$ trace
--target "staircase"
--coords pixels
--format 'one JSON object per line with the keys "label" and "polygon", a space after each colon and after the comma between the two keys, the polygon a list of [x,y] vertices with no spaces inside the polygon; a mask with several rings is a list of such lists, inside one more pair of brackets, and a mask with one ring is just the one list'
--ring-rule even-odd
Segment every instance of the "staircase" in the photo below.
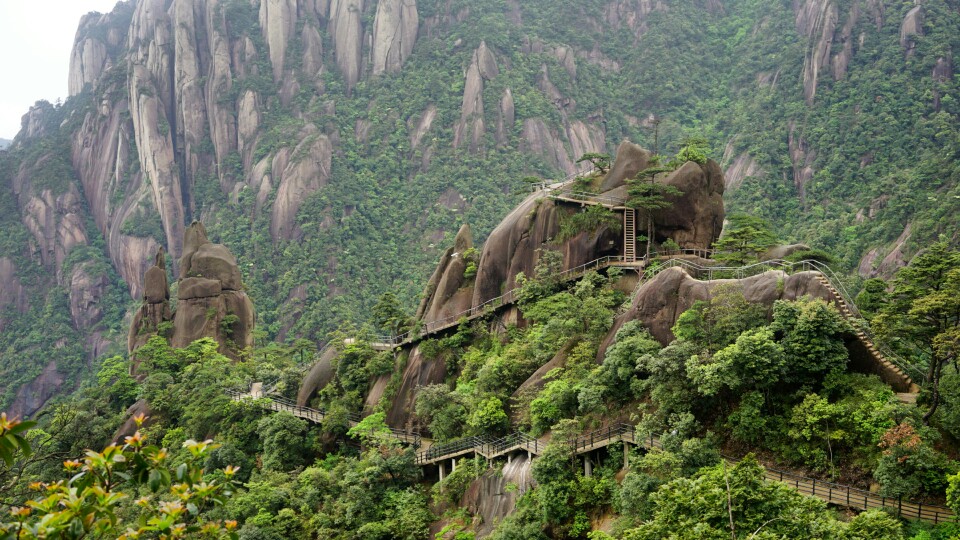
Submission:
{"label": "staircase", "polygon": [[627,208],[624,212],[623,235],[624,233],[624,262],[631,263],[636,261],[636,214],[635,209]]}
{"label": "staircase", "polygon": [[[856,325],[854,325],[856,337],[861,342],[877,365],[900,380],[904,390],[909,391],[897,393],[898,399],[905,403],[915,403],[919,388],[905,371],[899,366],[892,362],[878,349],[870,335]],[[842,316],[847,320],[852,321],[857,318],[844,298],[825,275],[818,273],[817,279],[830,293],[835,300],[836,305]]]}

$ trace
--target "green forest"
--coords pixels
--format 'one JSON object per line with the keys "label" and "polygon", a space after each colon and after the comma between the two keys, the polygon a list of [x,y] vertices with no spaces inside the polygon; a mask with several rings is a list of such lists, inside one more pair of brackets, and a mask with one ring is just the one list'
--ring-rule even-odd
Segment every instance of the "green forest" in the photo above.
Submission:
{"label": "green forest", "polygon": [[[141,163],[129,99],[161,98],[168,91],[133,88],[132,24],[141,1],[120,2],[108,21],[82,29],[77,38],[124,36],[105,50],[110,61],[98,80],[61,103],[38,102],[23,130],[0,156],[0,406],[37,410],[30,419],[3,416],[0,426],[0,538],[154,538],[333,539],[732,538],[947,539],[960,537],[960,525],[903,519],[893,507],[857,512],[764,480],[764,470],[781,470],[903,502],[960,511],[960,371],[957,364],[960,285],[960,77],[954,74],[952,50],[960,50],[960,2],[926,0],[914,31],[906,23],[920,4],[901,0],[758,1],[419,0],[417,42],[399,70],[373,76],[367,63],[356,85],[343,76],[330,19],[320,23],[322,70],[306,72],[307,22],[298,20],[287,44],[287,74],[275,81],[258,1],[222,0],[216,4],[226,33],[200,25],[188,30],[199,41],[244,43],[244,60],[233,59],[230,90],[221,93],[205,75],[195,82],[237,123],[244,93],[255,91],[257,120],[252,146],[218,156],[212,122],[188,151],[175,114],[159,115],[155,132],[170,139],[183,179],[184,220],[201,219],[213,241],[231,249],[257,312],[255,346],[231,362],[210,339],[177,350],[157,336],[130,357],[126,333],[142,298],[132,298],[125,249],[171,245],[148,162]],[[863,316],[850,319],[835,304],[805,297],[758,307],[734,284],[678,315],[669,344],[657,340],[639,320],[618,321],[631,302],[632,277],[612,267],[568,282],[557,278],[557,255],[542,254],[537,273],[518,280],[519,323],[485,316],[392,352],[375,349],[376,334],[407,331],[432,269],[466,223],[478,247],[538,181],[563,179],[585,144],[583,132],[602,140],[589,161],[604,173],[621,140],[632,141],[675,163],[717,161],[726,172],[726,227],[716,260],[733,267],[754,263],[773,245],[809,245],[794,257],[828,263]],[[272,234],[272,212],[282,204],[278,180],[254,189],[255,166],[299,158],[322,136],[331,142],[330,175],[298,202],[289,239]],[[525,464],[469,454],[451,470],[417,462],[419,450],[394,436],[398,418],[436,445],[517,435],[550,443]],[[120,147],[105,192],[93,192],[73,154],[97,132],[82,131],[109,109],[132,147]],[[307,404],[325,415],[320,423],[269,409],[270,399],[233,399],[256,382],[273,381],[274,398],[296,399],[306,373],[332,351],[332,378]],[[921,388],[908,399],[854,360],[850,344],[862,332],[905,363],[900,366]],[[620,220],[595,206],[562,219],[553,247],[599,229],[619,234]],[[578,438],[623,424],[659,447],[615,443],[594,452],[588,475]],[[652,168],[631,182],[630,195],[639,213],[669,210]],[[482,46],[492,55],[497,74],[482,76],[478,113],[465,119],[468,72]],[[417,362],[442,370],[442,381],[419,386],[411,401],[402,374]],[[379,2],[366,2],[359,13],[365,59]],[[484,523],[488,492],[514,502],[513,512]],[[477,144],[454,144],[460,121],[484,124]],[[478,273],[479,250],[464,254],[468,282]],[[512,96],[512,124],[502,126],[504,95]],[[436,116],[424,134],[417,127],[430,110]],[[530,135],[538,122],[549,135]]]}

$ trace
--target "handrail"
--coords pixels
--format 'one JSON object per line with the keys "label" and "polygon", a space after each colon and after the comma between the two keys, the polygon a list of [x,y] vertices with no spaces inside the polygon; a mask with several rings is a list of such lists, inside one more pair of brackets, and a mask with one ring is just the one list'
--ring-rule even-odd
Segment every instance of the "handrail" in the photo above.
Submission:
{"label": "handrail", "polygon": [[[326,411],[298,405],[295,401],[279,396],[255,396],[232,388],[225,391],[235,401],[243,401],[249,398],[262,400],[270,403],[259,403],[263,408],[275,411],[282,411],[289,412],[295,416],[317,423],[321,423],[329,413]],[[420,446],[422,438],[419,432],[415,431],[409,432],[390,427],[388,427],[390,436],[403,442],[412,443],[415,448]],[[363,419],[362,415],[352,412],[347,412],[346,415],[349,427],[355,427]]]}
{"label": "handrail", "polygon": [[[814,271],[820,273],[834,289],[837,294],[837,300],[848,308],[858,318],[853,321],[859,320],[861,316],[859,310],[851,299],[851,296],[835,272],[828,266],[820,261],[812,260],[804,260],[795,262],[778,259],[769,260],[738,267],[706,266],[682,259],[671,259],[662,265],[647,270],[648,280],[668,268],[681,267],[686,270],[693,270],[689,274],[696,279],[700,278],[700,273],[706,272],[708,280],[713,280],[714,273],[723,273],[732,272],[739,279],[771,269],[792,270],[798,267],[806,271]],[[868,329],[860,325],[853,325],[859,330],[863,332],[869,342],[889,361],[912,378],[926,383],[926,373],[901,357],[884,345],[879,343]]]}

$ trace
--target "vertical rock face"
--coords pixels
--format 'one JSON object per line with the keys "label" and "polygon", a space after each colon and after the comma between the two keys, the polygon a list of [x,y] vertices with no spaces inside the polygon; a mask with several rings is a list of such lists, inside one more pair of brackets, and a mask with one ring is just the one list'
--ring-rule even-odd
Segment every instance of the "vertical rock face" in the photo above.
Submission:
{"label": "vertical rock face", "polygon": [[262,0],[260,4],[259,18],[264,38],[267,44],[275,81],[279,81],[283,74],[286,51],[289,40],[294,32],[297,19],[297,0]]}
{"label": "vertical rock face", "polygon": [[[808,104],[812,104],[815,98],[821,75],[829,72],[835,81],[844,78],[855,52],[856,40],[853,36],[853,32],[861,16],[861,4],[860,0],[850,3],[849,11],[841,14],[835,0],[794,0],[793,7],[797,31],[808,43],[804,59],[803,76],[804,95]],[[882,27],[883,9],[882,3],[875,0],[868,0],[867,8],[875,23]]]}
{"label": "vertical rock face", "polygon": [[839,16],[836,4],[831,0],[809,0],[802,2],[794,1],[798,33],[810,40],[804,60],[803,77],[804,95],[808,104],[812,104],[816,94],[819,76],[822,70],[829,66],[830,52],[834,34]]}
{"label": "vertical rock face", "polygon": [[217,341],[223,354],[237,358],[239,351],[253,344],[254,314],[252,302],[243,290],[242,280],[235,258],[226,247],[209,241],[202,223],[195,222],[186,229],[183,241],[184,251],[180,261],[182,276],[178,283],[178,300],[176,312],[171,312],[169,301],[170,295],[167,280],[165,254],[162,248],[158,251],[154,265],[145,273],[143,304],[136,314],[128,336],[128,351],[132,353],[159,331],[161,323],[172,323],[166,336],[173,347],[185,347],[197,339],[209,337]]}
{"label": "vertical rock face", "polygon": [[482,95],[485,81],[491,80],[499,74],[499,69],[494,55],[483,41],[474,53],[466,72],[460,122],[455,127],[453,144],[455,148],[460,148],[463,144],[468,144],[470,152],[478,152],[485,130],[483,99]]}
{"label": "vertical rock face", "polygon": [[311,194],[326,184],[330,176],[332,156],[332,147],[328,138],[320,133],[303,140],[293,152],[293,156],[300,156],[286,165],[279,176],[280,184],[274,204],[271,222],[271,235],[276,240],[293,238],[296,232],[295,219],[301,205]]}
{"label": "vertical rock face", "polygon": [[513,129],[515,121],[515,106],[512,92],[510,88],[506,88],[500,102],[499,114],[497,119],[496,134],[496,140],[498,145],[503,146],[509,141],[509,136]]}
{"label": "vertical rock face", "polygon": [[614,28],[625,26],[633,31],[636,40],[639,40],[648,28],[648,16],[655,11],[666,9],[665,4],[659,0],[616,0],[609,3],[604,9],[604,18],[608,25]]}
{"label": "vertical rock face", "polygon": [[416,314],[416,318],[428,321],[440,320],[460,313],[470,308],[474,291],[470,285],[472,278],[465,277],[465,272],[468,262],[464,257],[464,253],[473,247],[472,233],[469,225],[464,224],[457,234],[454,247],[449,249],[441,256],[441,260],[427,284],[423,294],[423,298]]}
{"label": "vertical rock face", "polygon": [[941,104],[941,89],[936,87],[952,80],[954,73],[952,59],[948,57],[939,57],[933,69],[931,76],[935,85],[933,92],[933,108],[939,112]]}
{"label": "vertical rock face", "polygon": [[817,154],[815,150],[810,148],[808,144],[804,138],[796,133],[795,125],[792,122],[789,127],[788,145],[793,166],[793,171],[794,183],[800,195],[801,202],[805,201],[805,186],[813,178],[814,172],[813,165]]}
{"label": "vertical rock face", "polygon": [[[605,135],[601,129],[578,120],[573,121],[564,126],[562,132],[549,127],[545,121],[539,118],[529,118],[523,121],[520,148],[525,152],[541,157],[546,163],[569,174],[576,173],[578,168],[575,160],[585,153],[592,152],[603,152],[606,147]],[[564,140],[569,141],[569,149]]]}
{"label": "vertical rock face", "polygon": [[167,105],[173,103],[173,37],[170,21],[166,14],[165,0],[144,0],[138,4],[131,27],[129,39],[130,71],[128,89],[131,102],[130,109],[137,141],[137,149],[141,166],[151,181],[154,205],[159,212],[170,252],[175,256],[180,253],[185,215],[180,166],[176,163],[173,136],[176,128],[174,112]]}
{"label": "vertical rock face", "polygon": [[386,72],[396,72],[400,70],[412,51],[416,41],[419,25],[417,6],[415,0],[379,0],[374,21],[372,53],[372,72],[374,76]]}
{"label": "vertical rock face", "polygon": [[923,9],[921,4],[917,1],[917,5],[910,10],[906,15],[900,26],[900,43],[907,55],[911,55],[916,47],[913,37],[918,35],[923,36]]}
{"label": "vertical rock face", "polygon": [[109,284],[108,277],[102,273],[96,273],[90,263],[83,263],[75,266],[69,279],[69,296],[70,310],[74,326],[77,330],[84,331],[92,329],[103,317],[103,309],[100,302],[106,291]]}
{"label": "vertical rock face", "polygon": [[89,13],[81,18],[71,55],[68,82],[68,91],[70,96],[76,95],[83,91],[88,85],[92,85],[96,82],[107,67],[108,58],[106,44],[101,40],[87,35],[88,29],[96,25],[102,15],[95,13]]}
{"label": "vertical rock face", "polygon": [[25,291],[17,275],[17,268],[13,261],[7,257],[0,257],[0,332],[6,325],[7,321],[4,315],[8,307],[21,314],[26,312],[28,305]]}
{"label": "vertical rock face", "polygon": [[330,0],[330,14],[329,33],[333,39],[336,62],[343,76],[348,89],[352,89],[358,81],[361,73],[362,47],[363,30],[362,25],[362,17],[364,6],[364,0]]}

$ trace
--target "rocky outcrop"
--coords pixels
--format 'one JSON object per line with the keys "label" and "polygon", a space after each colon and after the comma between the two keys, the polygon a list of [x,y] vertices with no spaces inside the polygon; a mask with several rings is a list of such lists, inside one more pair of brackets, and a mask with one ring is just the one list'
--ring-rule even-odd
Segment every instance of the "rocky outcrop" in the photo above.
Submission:
{"label": "rocky outcrop", "polygon": [[254,314],[252,302],[243,290],[242,279],[235,258],[226,247],[209,241],[202,223],[194,222],[186,231],[183,241],[184,253],[180,260],[181,276],[178,282],[177,310],[171,314],[169,300],[170,296],[166,272],[165,255],[162,249],[158,252],[155,264],[145,274],[143,304],[136,314],[128,336],[128,351],[132,353],[158,331],[162,323],[170,323],[169,334],[165,334],[172,347],[185,347],[197,339],[209,336],[217,341],[223,354],[236,358],[239,351],[253,344]]}
{"label": "rocky outcrop", "polygon": [[98,272],[90,262],[75,265],[69,278],[69,301],[71,317],[75,328],[82,332],[90,331],[102,320],[104,312],[101,302],[109,287],[109,277],[103,272]]}
{"label": "rocky outcrop", "polygon": [[17,268],[13,261],[7,257],[0,257],[0,331],[2,331],[8,322],[4,316],[7,308],[11,308],[19,314],[25,313],[28,307],[28,302],[26,292],[17,274]]}
{"label": "rocky outcrop", "polygon": [[465,80],[460,122],[455,126],[453,143],[454,148],[458,148],[467,143],[471,152],[478,152],[485,131],[483,97],[484,81],[488,81],[500,74],[496,58],[483,41],[480,45],[475,51],[465,74]]}
{"label": "rocky outcrop", "polygon": [[[162,246],[158,251],[155,258],[155,264],[146,271],[143,281],[144,285],[143,303],[135,314],[128,334],[127,349],[131,353],[146,343],[149,338],[157,333],[162,323],[172,321],[172,315],[169,302],[170,296],[166,270],[166,257]],[[133,362],[132,371],[136,372],[138,363],[135,357],[131,357]]]}
{"label": "rocky outcrop", "polygon": [[518,499],[535,485],[531,470],[532,462],[524,452],[514,454],[500,471],[495,469],[485,471],[468,486],[460,502],[460,508],[466,508],[472,515],[480,518],[475,530],[477,538],[483,538],[492,533],[498,523],[514,511]]}
{"label": "rocky outcrop", "polygon": [[98,13],[88,13],[81,18],[72,50],[68,79],[68,92],[70,96],[77,95],[86,88],[94,85],[108,66],[107,45],[102,40],[89,34],[89,28],[99,26],[100,19],[105,16]]}
{"label": "rocky outcrop", "polygon": [[789,126],[788,145],[791,160],[793,167],[793,176],[794,184],[800,196],[802,204],[805,200],[805,188],[807,184],[813,177],[814,173],[813,164],[816,160],[817,154],[816,150],[811,148],[803,137],[796,133],[796,126],[792,121]]}
{"label": "rocky outcrop", "polygon": [[332,36],[336,61],[348,89],[352,89],[359,80],[361,70],[363,29],[362,28],[362,18],[364,7],[364,0],[330,0],[330,17],[328,33]]}
{"label": "rocky outcrop", "polygon": [[336,373],[336,371],[333,361],[341,351],[333,347],[328,347],[310,369],[304,377],[299,388],[297,398],[297,404],[300,406],[308,406],[310,401],[318,391],[325,387],[333,378]]}
{"label": "rocky outcrop", "polygon": [[[780,271],[770,271],[743,279],[724,279],[709,281],[696,280],[686,270],[679,268],[667,268],[641,286],[628,310],[616,319],[613,326],[601,344],[598,360],[602,360],[604,353],[615,340],[615,335],[626,321],[639,320],[661,344],[666,345],[675,340],[671,330],[682,313],[689,309],[696,301],[708,301],[721,291],[735,291],[742,294],[746,301],[768,307],[768,315],[772,313],[773,304],[778,300],[796,300],[806,297],[823,300],[838,307],[837,299],[821,280],[819,272],[802,272],[790,274]],[[861,341],[851,333],[845,341],[850,354],[851,368],[862,372],[875,373],[899,391],[904,392],[912,391],[903,376],[894,371],[891,365],[879,361],[877,356]]]}
{"label": "rocky outcrop", "polygon": [[379,0],[373,26],[372,45],[372,72],[375,76],[385,72],[390,73],[399,71],[412,52],[417,38],[419,22],[416,0]]}
{"label": "rocky outcrop", "polygon": [[632,178],[639,172],[649,167],[649,163],[652,153],[634,143],[624,140],[618,147],[614,162],[609,172],[604,178],[600,188],[602,192],[610,191],[624,185],[628,179]]}
{"label": "rocky outcrop", "polygon": [[632,30],[637,42],[648,29],[648,18],[652,12],[666,9],[666,4],[660,0],[614,0],[604,8],[603,17],[605,22],[614,29],[626,27]]}
{"label": "rocky outcrop", "polygon": [[945,84],[953,79],[954,73],[952,58],[947,57],[938,58],[931,75],[934,83],[933,96],[933,106],[936,111],[940,111],[941,105],[941,85]]}
{"label": "rocky outcrop", "polygon": [[50,361],[38,376],[30,382],[20,387],[12,403],[7,411],[8,416],[12,418],[23,418],[28,417],[38,410],[52,397],[57,394],[64,381],[63,375],[59,372],[55,361]]}
{"label": "rocky outcrop", "polygon": [[900,27],[900,45],[904,48],[905,52],[908,56],[913,54],[916,44],[914,37],[923,35],[923,6],[917,1],[917,5],[910,10],[905,16]]}
{"label": "rocky outcrop", "polygon": [[585,153],[592,152],[603,152],[606,147],[605,135],[601,129],[578,120],[567,123],[561,131],[549,127],[545,121],[539,118],[527,118],[522,124],[520,148],[523,152],[539,156],[552,167],[560,170],[569,175],[578,171],[578,166],[574,161]]}
{"label": "rocky outcrop", "polygon": [[670,198],[671,206],[654,214],[656,241],[659,243],[669,238],[684,248],[708,249],[719,236],[723,227],[724,212],[723,199],[724,183],[723,174],[718,164],[711,160],[704,165],[688,162],[659,182],[678,188],[682,195]]}
{"label": "rocky outcrop", "polygon": [[497,119],[495,138],[499,146],[503,146],[507,144],[514,128],[515,118],[515,106],[512,92],[510,88],[506,88],[501,98]]}
{"label": "rocky outcrop", "polygon": [[275,82],[279,81],[283,73],[287,46],[294,31],[297,20],[297,0],[262,0],[260,4],[259,19],[264,39],[267,45]]}
{"label": "rocky outcrop", "polygon": [[[813,104],[821,75],[828,72],[835,81],[844,78],[855,52],[857,40],[852,34],[861,16],[861,1],[851,2],[847,13],[840,13],[838,5],[834,0],[794,0],[793,6],[797,31],[808,41],[804,59],[803,76],[804,95],[808,104]],[[882,2],[869,0],[867,8],[874,17],[882,19]],[[878,9],[877,3],[881,4]]]}
{"label": "rocky outcrop", "polygon": [[[595,231],[582,233],[560,244],[553,244],[562,216],[579,210],[579,206],[559,202],[535,193],[522,202],[491,232],[481,251],[476,275],[472,285],[462,276],[466,264],[457,256],[469,247],[468,230],[462,229],[457,238],[457,245],[444,253],[425,290],[416,318],[428,323],[443,319],[484,303],[515,287],[518,273],[533,277],[540,249],[558,250],[563,255],[562,270],[576,267],[606,255],[616,255],[622,252],[622,236],[603,227]],[[669,238],[686,248],[708,248],[719,235],[722,228],[724,213],[722,196],[724,189],[723,175],[717,163],[711,161],[702,166],[689,162],[659,181],[678,188],[683,194],[673,198],[671,208],[656,214],[654,218],[659,242]],[[601,182],[601,192],[611,196],[624,196],[626,180],[649,164],[650,153],[635,144],[624,142],[620,146],[612,168]],[[472,289],[472,299],[468,302],[466,296]]]}
{"label": "rocky outcrop", "polygon": [[300,207],[309,196],[326,184],[330,177],[332,154],[333,150],[329,140],[324,134],[315,134],[304,139],[294,150],[291,159],[274,159],[274,178],[279,180],[279,186],[273,208],[271,219],[271,234],[274,240],[289,240],[295,236],[297,230],[295,219]]}
{"label": "rocky outcrop", "polygon": [[465,277],[465,271],[469,262],[463,255],[474,247],[470,226],[464,224],[456,236],[454,247],[447,249],[443,254],[423,293],[421,302],[416,314],[416,318],[431,321],[441,320],[458,314],[470,308],[473,297],[472,278]]}
{"label": "rocky outcrop", "polygon": [[[442,383],[447,377],[446,361],[442,358],[425,359],[417,346],[410,350],[399,388],[392,400],[391,405],[386,412],[386,422],[392,427],[411,430],[424,431],[426,426],[420,425],[419,421],[413,413],[416,397],[420,387]],[[380,398],[372,391],[365,404],[365,409],[370,410],[376,405]]]}
{"label": "rocky outcrop", "polygon": [[734,145],[732,140],[726,147],[721,163],[727,164],[724,171],[725,187],[725,191],[731,192],[739,188],[746,179],[757,177],[763,175],[763,171],[760,166],[752,156],[748,152],[743,152],[734,157]]}
{"label": "rocky outcrop", "polygon": [[[870,249],[861,259],[858,269],[858,274],[862,277],[867,278],[880,277],[886,280],[892,279],[898,270],[908,264],[907,245],[912,236],[912,225],[907,224],[900,236],[888,246]],[[885,250],[886,255],[882,256]]]}

